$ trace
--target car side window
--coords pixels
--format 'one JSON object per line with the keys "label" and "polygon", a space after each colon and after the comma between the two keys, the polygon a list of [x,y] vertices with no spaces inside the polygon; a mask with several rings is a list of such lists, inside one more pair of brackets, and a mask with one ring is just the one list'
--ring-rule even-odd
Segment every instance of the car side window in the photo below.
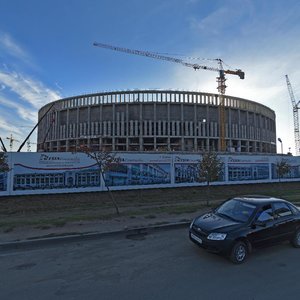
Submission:
{"label": "car side window", "polygon": [[271,205],[266,205],[268,206],[264,206],[258,213],[257,216],[257,221],[261,222],[265,222],[272,221],[274,219],[273,215],[273,211]]}
{"label": "car side window", "polygon": [[292,211],[290,209],[287,204],[283,203],[276,203],[272,204],[274,205],[274,212],[275,216],[279,217],[283,217],[287,216],[292,215]]}
{"label": "car side window", "polygon": [[296,207],[295,207],[292,205],[288,205],[288,206],[291,210],[293,213],[294,214],[298,214],[299,212]]}

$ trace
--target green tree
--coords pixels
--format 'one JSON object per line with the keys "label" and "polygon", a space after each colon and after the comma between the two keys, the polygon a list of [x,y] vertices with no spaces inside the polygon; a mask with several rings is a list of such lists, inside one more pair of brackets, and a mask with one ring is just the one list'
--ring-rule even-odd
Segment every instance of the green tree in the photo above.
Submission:
{"label": "green tree", "polygon": [[117,155],[104,150],[100,151],[93,151],[86,146],[81,146],[79,149],[80,152],[84,152],[88,157],[95,161],[98,167],[99,175],[99,179],[102,178],[102,179],[111,199],[112,202],[116,210],[117,215],[120,215],[120,213],[118,205],[110,189],[106,179],[105,178],[105,173],[115,168],[120,162],[120,158],[115,156]]}
{"label": "green tree", "polygon": [[204,153],[199,163],[199,175],[200,181],[203,181],[207,183],[207,205],[209,205],[210,191],[210,183],[219,179],[222,172],[224,163],[222,161],[218,156],[216,152],[209,151]]}
{"label": "green tree", "polygon": [[291,169],[291,166],[286,160],[282,159],[282,160],[277,162],[276,167],[276,169],[279,181],[280,182],[283,177],[287,174],[290,173]]}

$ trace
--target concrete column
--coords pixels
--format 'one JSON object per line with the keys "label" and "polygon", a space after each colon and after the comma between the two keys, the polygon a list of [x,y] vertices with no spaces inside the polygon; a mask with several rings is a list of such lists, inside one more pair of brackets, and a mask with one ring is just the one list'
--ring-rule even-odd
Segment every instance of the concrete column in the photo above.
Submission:
{"label": "concrete column", "polygon": [[249,113],[247,110],[246,115],[246,125],[247,123],[246,128],[246,152],[249,152],[249,147],[250,131],[249,117]]}
{"label": "concrete column", "polygon": [[183,122],[186,123],[184,125],[185,129],[184,134],[185,136],[189,136],[189,132],[188,127],[189,124],[188,121]]}
{"label": "concrete column", "polygon": [[210,150],[209,143],[210,140],[209,136],[210,138],[209,128],[208,128],[210,123],[209,112],[209,107],[207,104],[206,109],[206,118],[205,129],[207,138],[206,139],[206,151],[209,151]]}
{"label": "concrete column", "polygon": [[166,135],[167,133],[167,147],[169,151],[171,150],[170,139],[171,124],[170,117],[170,104],[168,101],[167,106],[167,127],[166,131],[167,129]]}
{"label": "concrete column", "polygon": [[107,121],[103,121],[103,136],[107,136]]}
{"label": "concrete column", "polygon": [[135,121],[131,120],[129,122],[129,132],[130,130],[129,135],[132,136],[134,135],[134,122]]}
{"label": "concrete column", "polygon": [[153,131],[154,141],[154,150],[158,149],[157,148],[157,139],[156,141],[157,135],[157,129],[156,131],[157,125],[157,106],[155,102],[153,105],[153,117],[154,127],[153,125],[154,129]]}
{"label": "concrete column", "polygon": [[172,134],[170,135],[175,136],[176,136],[175,127],[175,121],[172,121],[172,126],[171,130]]}
{"label": "concrete column", "polygon": [[161,128],[161,120],[160,120],[156,123],[158,123],[158,134],[157,132],[158,136],[160,136],[162,135]]}
{"label": "concrete column", "polygon": [[[66,132],[66,139],[68,140],[70,138],[69,133],[69,108],[67,108],[67,115],[66,119],[67,117],[66,122],[66,126],[67,124],[66,129],[67,127]],[[66,151],[68,151],[67,149]]]}
{"label": "concrete column", "polygon": [[91,136],[94,136],[95,134],[95,122],[91,122],[90,125],[90,132]]}
{"label": "concrete column", "polygon": [[162,135],[165,136],[166,134],[166,122],[164,119],[162,122]]}
{"label": "concrete column", "polygon": [[59,133],[60,117],[60,112],[58,111],[56,111],[55,114],[56,115],[55,120],[55,128],[54,135],[54,139],[58,140],[60,138]]}
{"label": "concrete column", "polygon": [[92,107],[88,106],[88,113],[87,128],[87,135],[91,135],[91,108]]}
{"label": "concrete column", "polygon": [[142,151],[143,151],[143,115],[142,113],[143,105],[144,104],[140,103],[139,108],[139,127],[140,131],[139,138],[139,150]]}
{"label": "concrete column", "polygon": [[139,121],[135,120],[134,123],[134,136],[138,136],[138,131]]}
{"label": "concrete column", "polygon": [[116,125],[116,132],[113,134],[116,136],[120,136],[120,114],[118,111],[116,114],[116,123],[115,121]]}
{"label": "concrete column", "polygon": [[112,136],[112,148],[113,152],[115,150],[115,146],[116,132],[116,125],[115,127],[116,120],[115,103],[113,103],[112,106],[112,127],[110,133],[111,138]]}
{"label": "concrete column", "polygon": [[132,129],[129,123],[129,112],[128,103],[126,103],[126,114],[125,118],[126,134],[126,149],[128,152],[129,148],[129,137],[127,136],[131,135],[131,131]]}
{"label": "concrete column", "polygon": [[181,127],[181,151],[184,151],[184,137],[185,133],[184,126],[184,115],[183,111],[184,111],[183,103],[180,104],[181,108],[181,121],[180,119]]}
{"label": "concrete column", "polygon": [[112,129],[113,127],[111,123],[113,122],[109,121],[111,120],[107,121],[107,125],[108,129],[107,127],[108,131],[107,129],[108,135],[109,137],[112,136],[113,132],[112,134]]}
{"label": "concrete column", "polygon": [[87,136],[87,124],[85,121],[83,124],[83,135],[86,136]]}
{"label": "concrete column", "polygon": [[150,120],[148,121],[149,131],[149,136],[152,136],[153,135],[152,126],[153,123],[152,120]]}
{"label": "concrete column", "polygon": [[99,132],[97,134],[99,137],[99,149],[102,150],[103,140],[103,124],[102,113],[103,111],[102,106],[100,102],[100,100],[97,96],[96,100],[99,107],[99,113],[98,120],[99,122],[97,126],[99,126]]}
{"label": "concrete column", "polygon": [[147,120],[143,120],[142,122],[143,124],[142,128],[143,126],[143,136],[148,136],[147,131],[147,124],[148,126],[147,122],[148,124]]}
{"label": "concrete column", "polygon": [[122,137],[126,137],[125,134],[125,119],[124,112],[121,112],[121,130],[120,134]]}
{"label": "concrete column", "polygon": [[176,121],[175,134],[175,136],[180,136],[180,121]]}
{"label": "concrete column", "polygon": [[90,147],[91,143],[91,108],[89,104],[88,106],[88,117],[86,129],[86,134],[88,138],[87,139],[88,143],[88,147]]}
{"label": "concrete column", "polygon": [[[197,141],[198,131],[199,133],[200,128],[197,122],[197,106],[196,104],[192,105],[194,106],[194,116],[193,129],[194,133],[193,131],[194,141],[194,151],[197,151],[198,150]],[[190,98],[189,95],[188,98]],[[190,99],[189,100],[190,102]]]}
{"label": "concrete column", "polygon": [[[80,135],[79,130],[79,107],[77,107],[76,112],[76,127],[75,132],[76,144],[78,147],[79,143],[79,139],[78,141]],[[77,101],[75,102],[78,102],[78,99],[76,99]],[[78,103],[77,104],[78,106]]]}

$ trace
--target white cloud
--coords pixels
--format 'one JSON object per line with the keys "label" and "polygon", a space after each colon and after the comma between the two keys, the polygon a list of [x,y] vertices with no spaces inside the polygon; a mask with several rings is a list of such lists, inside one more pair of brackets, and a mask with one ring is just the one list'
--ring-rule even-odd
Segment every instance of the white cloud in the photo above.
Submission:
{"label": "white cloud", "polygon": [[[47,103],[57,99],[61,98],[59,93],[46,87],[41,81],[34,79],[28,75],[8,68],[7,64],[3,63],[3,67],[0,70],[0,92],[7,92],[7,90],[14,93],[17,97],[36,109],[40,108]],[[22,48],[9,34],[0,32],[0,48],[4,49],[7,53],[22,61],[29,62],[29,55]],[[25,111],[21,115],[28,115]]]}
{"label": "white cloud", "polygon": [[31,105],[38,110],[42,106],[49,102],[62,98],[59,93],[46,87],[42,82],[33,79],[26,75],[21,74],[16,72],[2,72],[0,69],[0,83],[7,87],[19,97],[23,100]]}
{"label": "white cloud", "polygon": [[19,59],[28,63],[30,63],[30,58],[28,53],[15,41],[14,40],[8,33],[0,33],[0,48],[8,54],[8,55],[13,56]]}
{"label": "white cloud", "polygon": [[10,132],[19,133],[20,133],[20,130],[18,128],[14,128],[14,126],[11,126],[13,125],[9,122],[10,121],[0,117],[0,122],[1,136],[3,140],[4,137],[2,136],[5,130],[6,133]]}
{"label": "white cloud", "polygon": [[241,20],[241,19],[245,14],[249,14],[252,10],[249,1],[243,1],[243,5],[239,5],[240,1],[227,1],[223,6],[219,7],[205,17],[201,19],[191,18],[190,23],[191,28],[197,30],[203,34],[210,35],[217,35],[223,32],[228,27]]}
{"label": "white cloud", "polygon": [[4,107],[11,108],[17,112],[17,116],[25,121],[29,121],[33,123],[36,122],[37,118],[37,112],[35,111],[33,111],[33,109],[29,107],[26,107],[23,105],[14,101],[6,99],[5,98],[0,96],[0,105]]}
{"label": "white cloud", "polygon": [[[38,111],[41,107],[50,102],[61,98],[60,93],[47,87],[43,82],[32,77],[28,73],[32,68],[36,69],[29,54],[7,33],[0,32],[0,49],[4,55],[2,55],[5,61],[0,68],[0,106],[2,114],[0,116],[0,128],[2,137],[9,137],[12,133],[15,139],[21,142],[37,122],[38,116]],[[29,70],[22,72],[14,70],[5,62],[13,59],[18,63],[22,62],[29,66]],[[36,132],[33,132],[32,139],[36,136]],[[6,112],[10,117],[5,117]],[[16,65],[14,61],[11,65]]]}
{"label": "white cloud", "polygon": [[[1,92],[2,94],[9,89],[15,94],[13,98],[11,95],[4,96],[0,94],[0,107],[2,107],[1,111],[4,112],[4,107],[11,111],[9,119],[0,118],[0,128],[2,136],[9,137],[12,133],[15,139],[21,143],[37,122],[38,118],[38,110],[45,104],[62,97],[56,92],[46,87],[40,82],[26,76],[16,73],[4,73],[0,71],[0,85],[2,81],[7,88]],[[16,141],[13,146],[13,151],[17,151],[18,142]],[[31,141],[36,140],[36,133],[35,131],[31,137]],[[35,146],[31,146],[33,151]],[[19,101],[18,99],[22,99],[24,101]]]}
{"label": "white cloud", "polygon": [[56,82],[55,81],[55,85],[58,89],[63,90],[63,88]]}

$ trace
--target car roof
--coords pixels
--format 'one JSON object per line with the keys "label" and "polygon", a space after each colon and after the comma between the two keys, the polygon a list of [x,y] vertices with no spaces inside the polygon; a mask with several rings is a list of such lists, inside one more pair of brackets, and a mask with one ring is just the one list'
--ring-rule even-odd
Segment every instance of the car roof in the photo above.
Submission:
{"label": "car roof", "polygon": [[277,202],[287,202],[286,200],[270,196],[262,195],[244,195],[240,196],[237,196],[233,198],[238,200],[254,204],[261,204],[259,205],[266,204],[272,202],[272,203]]}

